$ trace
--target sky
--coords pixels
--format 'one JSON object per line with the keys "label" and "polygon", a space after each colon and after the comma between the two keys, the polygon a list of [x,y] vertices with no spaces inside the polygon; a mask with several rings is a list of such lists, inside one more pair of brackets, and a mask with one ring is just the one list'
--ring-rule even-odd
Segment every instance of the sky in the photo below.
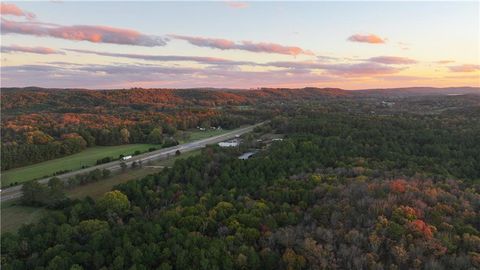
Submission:
{"label": "sky", "polygon": [[242,2],[228,1],[206,2],[74,2],[68,1],[28,2],[1,2],[1,87],[38,86],[42,87],[107,89],[140,87],[153,88],[192,88],[201,87],[234,88],[285,87],[291,88],[312,87],[333,87],[347,89],[388,88],[424,86],[444,87],[457,86],[480,86],[480,2],[297,2]]}

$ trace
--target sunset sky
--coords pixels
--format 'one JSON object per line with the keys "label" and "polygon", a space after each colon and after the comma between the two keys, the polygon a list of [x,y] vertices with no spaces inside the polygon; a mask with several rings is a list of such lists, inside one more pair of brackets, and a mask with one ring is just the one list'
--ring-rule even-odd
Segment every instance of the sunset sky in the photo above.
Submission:
{"label": "sunset sky", "polygon": [[466,2],[260,2],[83,2],[52,1],[48,2],[3,2],[1,8],[1,87],[22,86],[97,88],[161,87],[166,88],[211,87],[245,88],[268,87],[337,87],[347,89],[383,88],[419,86],[480,86],[480,5],[478,1]]}

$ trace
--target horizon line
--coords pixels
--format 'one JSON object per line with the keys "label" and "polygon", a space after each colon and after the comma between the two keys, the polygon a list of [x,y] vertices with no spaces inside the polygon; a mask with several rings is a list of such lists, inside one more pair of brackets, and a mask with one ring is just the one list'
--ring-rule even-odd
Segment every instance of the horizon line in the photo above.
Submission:
{"label": "horizon line", "polygon": [[314,89],[330,90],[353,91],[381,90],[420,89],[418,88],[431,89],[440,89],[463,88],[472,88],[480,91],[480,86],[453,86],[445,87],[423,86],[396,87],[380,88],[371,88],[351,89],[347,89],[335,87],[321,87],[307,86],[294,88],[286,87],[265,87],[243,88],[201,87],[189,87],[175,88],[153,87],[146,88],[142,87],[116,88],[96,88],[74,87],[67,87],[63,88],[57,87],[28,86],[27,86],[1,86],[0,89],[4,89],[13,88],[17,89],[36,88],[44,89],[49,90],[82,90],[103,91],[126,90],[222,90],[245,91],[253,91],[273,89],[282,90],[291,90]]}

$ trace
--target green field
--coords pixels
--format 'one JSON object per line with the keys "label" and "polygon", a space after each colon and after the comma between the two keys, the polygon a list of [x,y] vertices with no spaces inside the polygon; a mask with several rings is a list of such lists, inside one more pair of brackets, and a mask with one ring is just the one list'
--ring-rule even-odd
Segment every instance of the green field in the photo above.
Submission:
{"label": "green field", "polygon": [[197,140],[199,140],[219,135],[224,134],[232,130],[220,129],[221,130],[213,129],[206,129],[205,131],[201,131],[196,129],[197,130],[194,130],[188,131],[188,138],[186,139],[179,139],[180,143],[185,143]]}
{"label": "green field", "polygon": [[16,205],[17,202],[12,202],[8,203],[2,203],[1,210],[1,233],[8,232],[16,232],[21,225],[30,223],[38,221],[45,213],[53,210],[48,210],[44,208],[28,207]]}
{"label": "green field", "polygon": [[128,155],[138,151],[144,152],[153,147],[160,148],[159,145],[147,144],[128,144],[130,145],[108,146],[97,146],[89,148],[79,153],[56,159],[50,160],[19,168],[13,169],[3,172],[1,177],[2,183],[2,187],[8,186],[12,183],[16,182],[20,183],[39,178],[47,177],[52,175],[56,172],[64,170],[77,170],[82,168],[82,166],[90,166],[95,165],[97,160],[106,157],[118,158],[120,154]]}
{"label": "green field", "polygon": [[140,179],[146,176],[160,171],[160,169],[142,168],[136,169],[128,170],[120,174],[116,174],[106,179],[100,180],[100,181],[78,186],[66,191],[66,195],[70,198],[75,199],[82,199],[88,196],[92,197],[94,199],[101,197],[105,193],[112,190],[114,186],[136,179]]}

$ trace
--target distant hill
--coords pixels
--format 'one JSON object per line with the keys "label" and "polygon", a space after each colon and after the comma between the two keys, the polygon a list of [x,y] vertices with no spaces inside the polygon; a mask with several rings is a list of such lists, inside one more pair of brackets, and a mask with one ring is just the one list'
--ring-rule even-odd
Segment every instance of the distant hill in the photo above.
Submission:
{"label": "distant hill", "polygon": [[480,94],[480,88],[468,87],[435,88],[431,87],[396,88],[388,89],[370,89],[353,91],[336,88],[315,88],[311,87],[295,89],[285,88],[264,88],[252,90],[240,89],[218,89],[206,88],[184,89],[145,89],[141,88],[109,90],[65,89],[54,89],[34,87],[24,88],[2,88],[2,110],[34,107],[39,108],[52,108],[78,106],[86,108],[109,104],[114,105],[124,105],[139,104],[166,107],[187,106],[212,106],[254,104],[261,102],[279,102],[297,100],[316,100],[343,97],[402,97],[419,96]]}
{"label": "distant hill", "polygon": [[178,88],[174,89],[168,88],[141,88],[119,89],[96,89],[74,88],[45,88],[33,86],[27,87],[17,87],[1,88],[2,91],[10,92],[27,91],[109,91],[179,91],[188,92],[193,91],[208,92],[212,91],[219,92],[235,92],[266,93],[266,92],[279,94],[279,92],[311,95],[313,93],[319,94],[342,95],[346,95],[349,93],[382,94],[420,95],[445,94],[480,94],[480,87],[446,87],[442,88],[434,87],[417,87],[395,88],[379,88],[355,90],[347,90],[339,88],[320,88],[316,87],[294,88],[269,88],[247,89],[219,88]]}
{"label": "distant hill", "polygon": [[395,96],[399,97],[404,96],[416,96],[439,95],[455,95],[476,94],[480,94],[480,87],[451,87],[445,88],[423,87],[413,87],[409,88],[401,88],[379,89],[374,89],[358,90],[354,92],[370,95],[385,96]]}
{"label": "distant hill", "polygon": [[27,87],[25,88],[2,88],[2,110],[35,108],[35,112],[39,107],[40,109],[79,106],[84,108],[102,105],[119,105],[146,104],[161,107],[192,106],[196,105],[203,106],[217,106],[228,105],[255,104],[259,102],[272,102],[288,100],[321,99],[354,95],[351,91],[331,88],[313,88],[291,89],[264,88],[257,90],[207,89],[147,89],[137,88],[133,89],[103,90],[71,89],[53,89],[33,87]]}

